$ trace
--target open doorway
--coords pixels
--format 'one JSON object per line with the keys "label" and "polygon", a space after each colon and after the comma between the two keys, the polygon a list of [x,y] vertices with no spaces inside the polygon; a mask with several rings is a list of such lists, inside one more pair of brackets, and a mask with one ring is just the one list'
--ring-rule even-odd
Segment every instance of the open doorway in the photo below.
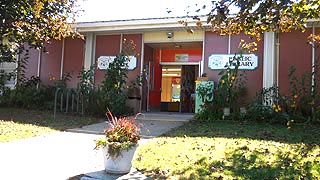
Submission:
{"label": "open doorway", "polygon": [[198,65],[164,65],[162,67],[161,90],[161,111],[174,112],[183,112],[190,113],[194,112],[194,107],[195,85],[195,79],[198,72]]}
{"label": "open doorway", "polygon": [[197,41],[193,42],[172,42],[146,43],[144,50],[144,63],[148,63],[147,80],[146,90],[142,94],[147,96],[145,96],[146,111],[151,112],[188,112],[192,113],[194,108],[193,105],[193,97],[195,90],[195,79],[199,74],[199,65],[203,58],[202,41]]}
{"label": "open doorway", "polygon": [[178,112],[180,112],[180,103],[181,75],[181,66],[177,65],[169,65],[165,66],[162,66],[161,88],[161,111]]}

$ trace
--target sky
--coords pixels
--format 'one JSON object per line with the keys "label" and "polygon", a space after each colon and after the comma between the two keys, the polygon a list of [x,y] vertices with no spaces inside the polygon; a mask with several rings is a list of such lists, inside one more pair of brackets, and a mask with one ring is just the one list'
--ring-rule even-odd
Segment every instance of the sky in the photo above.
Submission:
{"label": "sky", "polygon": [[[206,0],[149,0],[85,0],[78,0],[80,7],[83,11],[80,16],[75,20],[78,22],[108,21],[113,20],[139,19],[146,18],[171,17],[186,16],[188,11],[193,12],[200,7],[202,7],[204,3],[210,4],[210,1]],[[170,11],[170,13],[167,12]]]}

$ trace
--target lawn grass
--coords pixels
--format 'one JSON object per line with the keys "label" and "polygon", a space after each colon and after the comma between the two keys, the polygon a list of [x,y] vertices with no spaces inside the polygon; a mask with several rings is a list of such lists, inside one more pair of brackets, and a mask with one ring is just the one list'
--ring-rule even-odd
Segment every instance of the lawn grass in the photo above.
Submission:
{"label": "lawn grass", "polygon": [[148,143],[140,145],[136,154],[133,166],[154,179],[320,179],[320,135],[319,126],[303,125],[293,125],[290,129],[281,125],[273,125],[265,123],[249,123],[225,121],[209,122],[198,122],[194,121],[175,129],[161,137],[153,139]]}
{"label": "lawn grass", "polygon": [[6,142],[19,139],[27,138],[59,131],[63,131],[67,129],[79,127],[103,121],[102,118],[81,116],[79,115],[75,115],[57,114],[56,119],[53,118],[53,111],[42,111],[30,110],[11,108],[0,108],[0,142]]}

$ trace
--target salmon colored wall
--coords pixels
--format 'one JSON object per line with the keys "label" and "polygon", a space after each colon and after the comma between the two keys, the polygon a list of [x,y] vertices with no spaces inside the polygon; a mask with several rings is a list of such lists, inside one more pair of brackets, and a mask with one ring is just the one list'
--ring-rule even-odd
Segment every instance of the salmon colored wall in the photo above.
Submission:
{"label": "salmon colored wall", "polygon": [[[247,84],[247,94],[248,100],[252,100],[256,95],[256,93],[260,91],[262,89],[263,85],[263,61],[264,47],[263,45],[264,43],[262,39],[261,41],[257,42],[257,46],[258,50],[254,52],[253,53],[258,56],[258,68],[252,71],[253,70],[248,70],[246,71],[246,75],[248,79]],[[249,37],[243,34],[239,34],[241,35],[232,35],[231,38],[231,53],[239,53],[239,51],[238,47],[241,40],[242,38],[246,42],[248,43],[253,42]]]}
{"label": "salmon colored wall", "polygon": [[212,71],[208,66],[208,57],[212,54],[216,53],[217,54],[227,54],[228,52],[228,37],[226,36],[219,36],[212,32],[205,32],[204,49],[204,72],[202,73],[207,73],[208,76],[210,80],[218,81],[218,75],[219,71]]}
{"label": "salmon colored wall", "polygon": [[82,69],[84,61],[84,40],[80,39],[76,39],[68,38],[65,41],[64,60],[63,73],[71,73],[71,77],[70,81],[67,82],[69,87],[76,88],[79,81],[77,77]]}
{"label": "salmon colored wall", "polygon": [[59,41],[55,40],[53,41],[52,41],[45,46],[47,51],[49,52],[45,53],[42,53],[41,65],[40,76],[41,83],[47,85],[53,85],[53,81],[48,80],[53,77],[57,80],[60,78],[61,63],[62,47],[62,41]]}
{"label": "salmon colored wall", "polygon": [[[98,57],[103,56],[115,56],[119,54],[120,52],[120,40],[121,36],[119,35],[97,35],[96,38],[96,44],[95,61],[97,61]],[[127,44],[130,44],[131,39],[135,44],[134,53],[137,59],[137,66],[134,70],[129,70],[128,75],[128,82],[132,81],[130,80],[135,80],[138,74],[139,76],[140,72],[141,58],[142,42],[142,35],[140,34],[124,34],[122,38],[127,40]],[[100,85],[104,78],[105,72],[107,71],[103,70],[96,69],[95,76],[95,83],[96,85]],[[123,50],[126,50],[126,45],[123,44]]]}
{"label": "salmon colored wall", "polygon": [[177,49],[179,50],[173,49],[164,49],[166,50],[162,50],[161,57],[161,61],[164,62],[175,62],[175,54],[188,54],[188,62],[197,62],[201,61],[202,57],[202,49]]}
{"label": "salmon colored wall", "polygon": [[[41,51],[32,48],[30,49],[29,50],[29,58],[26,66],[25,73],[26,78],[28,78],[28,79],[32,76],[36,77],[37,75],[38,66],[38,62],[39,52]],[[21,58],[23,58],[22,56]]]}
{"label": "salmon colored wall", "polygon": [[[97,35],[96,37],[96,41],[95,60],[95,64],[97,64],[96,62],[99,56],[115,56],[119,54],[120,50],[120,35]],[[104,76],[106,72],[105,70],[100,70],[96,68],[95,71],[95,77],[94,75],[96,85],[100,85],[104,78]]]}
{"label": "salmon colored wall", "polygon": [[303,34],[299,31],[295,31],[288,33],[280,33],[280,53],[279,70],[280,68],[279,77],[279,83],[280,93],[285,94],[289,94],[289,82],[288,75],[291,66],[296,66],[296,71],[295,75],[300,79],[301,75],[306,72],[311,72],[312,67],[311,53],[312,55],[312,47],[307,41],[307,37],[312,33],[312,29],[307,29]]}
{"label": "salmon colored wall", "polygon": [[[215,33],[211,32],[205,32],[205,39],[204,60],[205,58],[204,67],[204,72],[208,74],[209,80],[214,80],[217,84],[219,77],[219,70],[212,70],[208,68],[208,57],[213,54],[228,54],[228,36],[220,36]],[[254,52],[258,57],[258,68],[252,71],[246,71],[248,79],[247,83],[248,95],[248,100],[254,97],[258,91],[262,90],[263,74],[263,41],[258,42],[258,43],[258,51]],[[230,49],[231,53],[235,53],[239,52],[238,47],[240,40],[243,39],[247,42],[251,42],[248,37],[242,34],[237,35],[231,35],[231,42]]]}

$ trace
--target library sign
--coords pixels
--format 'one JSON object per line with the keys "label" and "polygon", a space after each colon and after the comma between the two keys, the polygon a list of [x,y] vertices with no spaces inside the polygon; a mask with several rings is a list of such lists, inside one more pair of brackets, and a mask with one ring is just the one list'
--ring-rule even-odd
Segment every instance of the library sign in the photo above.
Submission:
{"label": "library sign", "polygon": [[[109,64],[113,62],[116,57],[117,56],[100,56],[97,60],[97,65],[98,69],[105,70],[107,70],[109,68]],[[137,58],[134,56],[129,56],[128,59],[129,59],[128,64],[128,70],[134,70],[137,66]]]}
{"label": "library sign", "polygon": [[[233,60],[235,58],[241,57],[239,56],[241,55],[228,54],[213,54],[209,56],[208,61],[208,67],[213,70],[219,70],[226,69],[226,64]],[[239,60],[240,62],[239,70],[255,70],[258,66],[258,57],[254,54],[242,54],[242,58]],[[230,68],[235,68],[231,66]]]}

